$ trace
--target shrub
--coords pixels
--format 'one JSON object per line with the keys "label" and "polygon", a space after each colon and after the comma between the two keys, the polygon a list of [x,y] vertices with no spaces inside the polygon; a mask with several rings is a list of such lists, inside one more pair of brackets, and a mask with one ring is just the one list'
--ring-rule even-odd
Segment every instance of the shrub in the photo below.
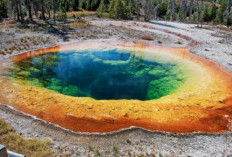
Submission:
{"label": "shrub", "polygon": [[66,22],[65,21],[67,20],[67,16],[66,12],[58,12],[57,20],[60,21]]}

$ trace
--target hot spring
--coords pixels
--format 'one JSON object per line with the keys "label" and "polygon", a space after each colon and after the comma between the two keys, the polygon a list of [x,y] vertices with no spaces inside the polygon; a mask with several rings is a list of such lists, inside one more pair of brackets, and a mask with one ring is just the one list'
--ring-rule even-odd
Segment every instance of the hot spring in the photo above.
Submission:
{"label": "hot spring", "polygon": [[78,97],[91,97],[98,100],[105,99],[131,99],[148,100],[157,99],[173,92],[179,88],[184,82],[184,77],[178,63],[172,62],[165,63],[155,59],[151,60],[145,59],[148,57],[143,54],[138,55],[132,52],[115,49],[105,50],[97,50],[91,49],[93,50],[76,51],[76,50],[52,52],[44,54],[39,54],[35,56],[24,59],[14,63],[13,66],[8,69],[8,76],[17,79],[21,79],[31,85],[41,87],[67,95]]}
{"label": "hot spring", "polygon": [[229,120],[228,115],[231,115],[232,95],[232,75],[225,69],[213,62],[189,53],[187,48],[166,48],[143,44],[136,43],[116,42],[96,42],[85,42],[49,48],[21,54],[4,60],[0,64],[0,103],[12,106],[16,109],[32,115],[44,120],[74,131],[87,132],[108,132],[115,131],[133,126],[140,127],[145,129],[175,132],[192,132],[196,131],[209,132],[217,132],[229,130],[228,124]]}

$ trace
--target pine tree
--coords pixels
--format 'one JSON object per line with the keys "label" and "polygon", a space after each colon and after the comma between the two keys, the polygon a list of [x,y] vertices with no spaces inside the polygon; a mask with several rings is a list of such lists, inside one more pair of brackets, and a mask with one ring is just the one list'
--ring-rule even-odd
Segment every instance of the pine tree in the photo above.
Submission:
{"label": "pine tree", "polygon": [[205,0],[201,0],[201,6],[200,19],[200,25],[201,23],[200,27],[202,28],[203,26],[204,14],[203,13],[204,5],[203,1]]}
{"label": "pine tree", "polygon": [[167,2],[163,2],[161,1],[159,2],[160,6],[158,10],[158,15],[156,16],[163,18],[165,18],[166,14],[167,16],[168,7],[168,3]]}
{"label": "pine tree", "polygon": [[1,22],[3,18],[7,18],[8,17],[7,14],[7,10],[6,1],[4,0],[0,0],[0,20]]}
{"label": "pine tree", "polygon": [[198,21],[198,13],[196,12],[194,12],[192,21],[195,23],[199,22]]}
{"label": "pine tree", "polygon": [[100,4],[97,10],[97,15],[100,17],[102,17],[104,12],[108,11],[108,8],[106,0],[101,0]]}
{"label": "pine tree", "polygon": [[99,6],[101,1],[99,0],[92,0],[91,7],[92,10],[95,11],[96,11]]}
{"label": "pine tree", "polygon": [[93,0],[86,0],[86,9],[88,10],[92,10],[92,4]]}
{"label": "pine tree", "polygon": [[221,8],[217,9],[215,21],[216,24],[220,24],[223,23],[224,19],[223,21],[223,9],[220,7]]}
{"label": "pine tree", "polygon": [[115,5],[117,0],[113,0],[110,2],[109,9],[109,17],[112,18],[116,18],[115,7]]}
{"label": "pine tree", "polygon": [[168,9],[169,7],[167,14],[171,17],[169,18],[171,21],[175,20],[176,16],[175,18],[176,12],[176,5],[175,0],[170,0],[169,5]]}
{"label": "pine tree", "polygon": [[69,1],[67,0],[58,0],[58,10],[59,10],[57,19],[58,21],[62,21],[65,22],[67,18],[67,14],[66,13],[68,10],[69,3],[68,5]]}
{"label": "pine tree", "polygon": [[232,20],[231,22],[232,18],[232,14],[231,11],[232,1],[231,0],[227,0],[227,4],[225,13],[226,15],[226,20],[227,18],[226,23],[227,27],[231,26]]}
{"label": "pine tree", "polygon": [[189,11],[189,22],[191,22],[191,17],[193,12],[193,8],[194,0],[190,0]]}
{"label": "pine tree", "polygon": [[129,0],[129,2],[128,0],[126,4],[128,11],[128,12],[131,16],[135,11],[134,9],[135,7],[133,3],[133,0]]}
{"label": "pine tree", "polygon": [[185,19],[186,15],[187,8],[187,4],[186,0],[182,0],[181,9],[180,13],[179,11],[180,15],[180,21],[183,21]]}
{"label": "pine tree", "polygon": [[79,9],[79,0],[73,0],[73,4],[72,2],[73,5],[72,6],[74,11],[78,11]]}
{"label": "pine tree", "polygon": [[114,7],[116,8],[114,8],[115,10],[115,17],[119,19],[123,18],[122,19],[124,18],[124,13],[125,15],[124,10],[124,5],[122,0],[117,0]]}
{"label": "pine tree", "polygon": [[80,7],[81,5],[81,9],[87,9],[87,4],[85,0],[82,0]]}
{"label": "pine tree", "polygon": [[215,3],[213,3],[210,10],[210,21],[214,21],[216,17],[217,9],[217,7]]}
{"label": "pine tree", "polygon": [[109,7],[109,17],[119,19],[128,19],[130,17],[130,13],[129,9],[126,5],[124,1],[120,0],[112,0]]}
{"label": "pine tree", "polygon": [[57,1],[55,0],[52,1],[53,5],[53,16],[54,24],[56,24],[56,15],[57,5]]}
{"label": "pine tree", "polygon": [[218,10],[217,8],[216,18],[215,19],[215,23],[219,24],[224,23],[224,15],[223,14],[226,8],[226,0],[220,0],[219,4],[220,2],[220,6]]}
{"label": "pine tree", "polygon": [[204,11],[203,19],[205,22],[209,22],[210,20],[209,8],[208,5],[206,5]]}

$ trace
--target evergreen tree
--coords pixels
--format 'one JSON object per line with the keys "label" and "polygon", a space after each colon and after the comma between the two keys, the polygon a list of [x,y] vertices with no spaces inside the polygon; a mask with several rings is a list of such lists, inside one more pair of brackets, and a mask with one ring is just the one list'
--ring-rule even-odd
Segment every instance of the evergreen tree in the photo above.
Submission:
{"label": "evergreen tree", "polygon": [[191,19],[193,11],[194,0],[190,0],[189,9],[189,22],[191,22]]}
{"label": "evergreen tree", "polygon": [[100,17],[102,17],[104,12],[107,12],[108,10],[108,6],[106,0],[101,0],[100,4],[97,10],[97,15]]}
{"label": "evergreen tree", "polygon": [[56,10],[57,6],[57,1],[55,0],[52,1],[53,5],[53,16],[54,24],[56,24],[56,12],[57,8]]}
{"label": "evergreen tree", "polygon": [[86,0],[86,9],[88,10],[92,10],[92,4],[93,0]]}
{"label": "evergreen tree", "polygon": [[101,1],[99,0],[92,0],[91,6],[91,10],[94,11],[96,11],[99,6]]}
{"label": "evergreen tree", "polygon": [[203,19],[205,22],[209,22],[210,20],[209,8],[208,5],[206,5],[204,11]]}
{"label": "evergreen tree", "polygon": [[74,11],[78,11],[79,9],[79,0],[73,0],[72,6]]}
{"label": "evergreen tree", "polygon": [[215,23],[220,24],[224,22],[224,15],[223,14],[226,8],[226,0],[220,0],[219,2],[220,6],[218,10],[217,8],[216,18],[215,19]]}
{"label": "evergreen tree", "polygon": [[3,18],[7,18],[8,17],[7,14],[7,8],[6,1],[4,0],[0,0],[0,20],[1,22]]}
{"label": "evergreen tree", "polygon": [[223,23],[224,19],[223,21],[224,17],[223,19],[223,9],[220,7],[221,8],[217,9],[215,21],[216,24],[220,24]]}
{"label": "evergreen tree", "polygon": [[60,21],[64,21],[65,22],[67,18],[67,16],[66,12],[70,10],[69,9],[70,5],[69,6],[70,3],[69,2],[71,1],[67,0],[58,0],[58,11],[59,9],[57,20]]}
{"label": "evergreen tree", "polygon": [[160,6],[158,10],[158,15],[156,16],[163,18],[165,18],[166,14],[167,16],[168,7],[168,3],[166,2],[161,1],[159,2]]}
{"label": "evergreen tree", "polygon": [[122,0],[117,0],[114,7],[115,13],[115,17],[119,19],[123,18],[121,19],[123,19],[125,15],[125,9],[124,4]]}
{"label": "evergreen tree", "polygon": [[186,0],[182,0],[181,8],[179,12],[180,14],[180,21],[184,21],[186,17],[187,7],[187,1]]}
{"label": "evergreen tree", "polygon": [[232,1],[231,0],[227,0],[227,4],[225,12],[226,18],[226,23],[227,27],[231,26],[232,20],[231,22],[232,18],[232,11],[231,13]]}
{"label": "evergreen tree", "polygon": [[175,18],[176,12],[176,5],[175,0],[170,0],[169,3],[168,9],[167,16],[171,16],[168,18],[172,21],[175,20],[176,16]]}
{"label": "evergreen tree", "polygon": [[82,0],[80,7],[81,5],[81,9],[87,9],[87,4],[85,0]]}
{"label": "evergreen tree", "polygon": [[127,6],[128,12],[130,15],[134,14],[135,12],[135,4],[133,0],[127,0],[125,4]]}
{"label": "evergreen tree", "polygon": [[71,6],[71,2],[73,1],[70,0],[58,0],[58,9],[63,12],[67,12],[70,11]]}
{"label": "evergreen tree", "polygon": [[194,12],[192,21],[195,23],[199,22],[198,21],[198,12]]}
{"label": "evergreen tree", "polygon": [[113,0],[110,2],[109,9],[109,17],[112,18],[116,18],[115,5],[117,0]]}
{"label": "evergreen tree", "polygon": [[130,16],[130,12],[124,1],[120,0],[112,0],[109,7],[109,17],[119,19],[128,19]]}
{"label": "evergreen tree", "polygon": [[210,10],[210,21],[214,21],[215,17],[216,19],[217,7],[215,3],[213,3]]}
{"label": "evergreen tree", "polygon": [[33,20],[32,15],[32,5],[31,7],[32,1],[30,0],[25,0],[25,4],[28,11],[29,16],[29,20],[32,21]]}

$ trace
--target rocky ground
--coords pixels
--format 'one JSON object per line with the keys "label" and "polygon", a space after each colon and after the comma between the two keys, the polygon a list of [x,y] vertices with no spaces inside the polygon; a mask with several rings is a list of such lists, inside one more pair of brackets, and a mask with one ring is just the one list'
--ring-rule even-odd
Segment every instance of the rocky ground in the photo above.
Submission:
{"label": "rocky ground", "polygon": [[[65,130],[16,111],[4,105],[0,105],[0,117],[16,129],[19,134],[28,138],[50,139],[52,143],[50,146],[56,156],[148,156],[213,156],[218,157],[232,155],[232,136],[231,132],[220,134],[206,134],[196,133],[189,135],[180,135],[157,132],[150,132],[140,129],[131,129],[112,134],[100,135],[92,135],[75,133]],[[115,21],[90,18],[86,18],[89,24],[67,28],[71,25],[63,25],[53,28],[41,29],[39,25],[36,29],[34,26],[20,27],[16,24],[6,21],[0,27],[0,51],[1,59],[20,53],[41,48],[53,46],[60,44],[71,43],[86,40],[100,40],[104,41],[113,40],[128,41],[146,43],[162,46],[175,47],[185,47],[189,42],[172,35],[163,32],[141,28],[129,28],[124,26],[135,22],[131,21]],[[232,71],[232,32],[223,27],[218,28],[214,26],[204,26],[202,30],[198,28],[193,24],[188,24],[169,22],[155,22],[145,24],[160,28],[187,35],[200,42],[201,44],[191,49],[193,53],[215,61]]]}

